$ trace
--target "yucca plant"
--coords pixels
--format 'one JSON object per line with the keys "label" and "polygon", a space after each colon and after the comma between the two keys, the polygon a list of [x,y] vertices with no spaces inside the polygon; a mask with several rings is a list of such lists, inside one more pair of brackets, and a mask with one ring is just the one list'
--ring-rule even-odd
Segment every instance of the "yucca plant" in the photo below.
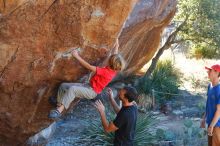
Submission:
{"label": "yucca plant", "polygon": [[153,72],[151,77],[152,81],[153,88],[160,91],[170,93],[176,93],[178,92],[178,88],[180,83],[179,76],[179,71],[175,68],[170,60],[166,60],[164,61],[158,62],[156,69]]}
{"label": "yucca plant", "polygon": [[156,127],[154,126],[158,123],[155,121],[157,121],[155,116],[154,116],[150,113],[146,113],[144,114],[139,114],[138,117],[136,126],[136,130],[134,144],[136,146],[146,146],[144,145],[150,146],[157,141],[157,137],[155,135],[153,130],[156,130],[151,127]]}
{"label": "yucca plant", "polygon": [[90,139],[90,145],[105,146],[111,146],[113,145],[114,133],[107,133],[104,131],[102,126],[101,123],[100,119],[96,120],[95,120],[91,122],[90,127],[86,132],[84,136],[84,137],[88,137],[86,138]]}
{"label": "yucca plant", "polygon": [[[152,130],[155,123],[156,125],[156,118],[149,113],[145,114],[139,114],[138,117],[136,127],[136,131],[134,145],[137,146],[141,146],[146,145],[150,146],[156,141],[156,137],[152,134],[154,133]],[[84,137],[88,140],[86,141],[90,141],[89,145],[100,146],[112,146],[113,144],[114,137],[114,133],[108,133],[104,132],[102,125],[100,120],[94,120],[94,121],[90,123],[89,129],[85,132]],[[114,116],[110,116],[112,117],[109,119],[113,119]],[[113,113],[110,113],[110,115],[114,115]]]}
{"label": "yucca plant", "polygon": [[158,102],[163,103],[163,101],[167,98],[171,97],[170,94],[166,94],[169,93],[178,93],[178,88],[181,82],[180,81],[180,72],[175,68],[170,60],[164,60],[166,61],[162,61],[158,62],[156,69],[155,69],[151,75],[152,76],[146,77],[146,76],[139,79],[136,83],[135,87],[138,89],[139,93],[143,93],[147,95],[152,94],[152,89],[154,89],[156,91],[163,92],[163,94],[161,93],[155,92],[154,96],[155,96],[158,101]]}

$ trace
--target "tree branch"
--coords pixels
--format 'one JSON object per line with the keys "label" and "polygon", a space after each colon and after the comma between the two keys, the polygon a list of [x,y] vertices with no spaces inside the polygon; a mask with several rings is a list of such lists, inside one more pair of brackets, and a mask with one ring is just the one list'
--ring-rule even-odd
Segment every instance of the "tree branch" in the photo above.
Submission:
{"label": "tree branch", "polygon": [[151,64],[149,68],[145,74],[144,77],[146,77],[150,76],[153,71],[156,67],[158,61],[160,57],[163,53],[165,50],[169,49],[176,39],[176,37],[179,31],[183,28],[187,21],[189,17],[189,15],[187,15],[184,21],[177,27],[175,31],[171,33],[171,34],[168,38],[166,42],[159,50],[156,55],[152,60]]}

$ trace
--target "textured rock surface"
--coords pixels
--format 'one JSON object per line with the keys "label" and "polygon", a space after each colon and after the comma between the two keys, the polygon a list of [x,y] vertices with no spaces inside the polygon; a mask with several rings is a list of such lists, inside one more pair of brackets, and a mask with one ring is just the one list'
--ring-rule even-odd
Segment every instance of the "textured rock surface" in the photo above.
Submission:
{"label": "textured rock surface", "polygon": [[154,55],[157,50],[160,43],[161,34],[164,29],[169,23],[173,17],[176,11],[176,0],[140,0],[136,5],[133,10],[129,18],[126,23],[122,33],[120,37],[120,44],[121,52],[124,56],[127,62],[128,66],[126,72],[129,73],[137,71],[143,67],[143,65],[150,61]]}
{"label": "textured rock surface", "polygon": [[[84,48],[81,52],[82,57],[94,64],[106,57],[106,54],[112,46],[126,19],[137,0],[113,0],[109,1],[103,0],[39,0],[35,1],[25,0],[4,0],[0,2],[0,84],[0,99],[1,103],[0,110],[0,143],[12,142],[17,143],[23,142],[31,135],[51,123],[51,121],[48,121],[47,114],[51,108],[48,103],[48,97],[53,93],[60,82],[74,80],[78,79],[81,75],[87,72],[75,61],[68,59],[64,59],[60,58],[63,51],[72,46],[79,46]],[[108,49],[98,49],[105,46]]]}
{"label": "textured rock surface", "polygon": [[[54,94],[59,83],[66,81],[74,81],[87,72],[84,68],[80,66],[77,62],[69,59],[61,58],[61,54],[69,47],[76,46],[82,47],[81,56],[91,63],[97,64],[103,60],[119,35],[128,15],[136,2],[136,0],[113,0],[109,1],[103,0],[32,0],[2,0],[0,3],[0,99],[1,103],[0,110],[0,143],[5,143],[16,144],[24,142],[28,137],[45,127],[53,121],[48,121],[47,114],[51,108],[47,101],[49,96]],[[172,18],[175,12],[176,3],[175,0],[142,0],[135,8],[126,24],[124,29],[120,37],[120,51],[125,57],[129,65],[127,71],[132,72],[138,70],[144,64],[152,58],[160,42],[160,35],[162,31]]]}

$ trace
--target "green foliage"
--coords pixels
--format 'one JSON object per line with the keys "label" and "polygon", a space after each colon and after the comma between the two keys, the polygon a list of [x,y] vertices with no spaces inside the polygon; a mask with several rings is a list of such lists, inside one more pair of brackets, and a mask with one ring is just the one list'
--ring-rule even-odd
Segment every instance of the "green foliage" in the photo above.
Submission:
{"label": "green foliage", "polygon": [[208,49],[206,45],[199,44],[197,45],[192,47],[192,49],[190,53],[190,57],[193,57],[198,59],[205,58],[211,59],[214,58],[218,58],[219,54],[217,53],[215,48],[211,47],[211,45]]}
{"label": "green foliage", "polygon": [[90,127],[86,132],[84,136],[89,141],[90,141],[91,146],[92,145],[103,146],[111,146],[113,145],[114,133],[105,133],[101,124],[100,120],[96,120],[91,122]]}
{"label": "green foliage", "polygon": [[201,84],[200,80],[196,78],[197,77],[193,74],[189,77],[189,81],[191,82],[191,85],[195,92],[197,91],[197,88],[199,88]]}
{"label": "green foliage", "polygon": [[200,139],[204,138],[206,134],[205,133],[203,129],[199,128],[199,127],[194,125],[192,120],[185,120],[184,123],[184,135],[182,137],[184,141],[185,146],[186,145],[190,143],[190,141],[198,139]]}
{"label": "green foliage", "polygon": [[[149,113],[145,114],[139,114],[138,117],[136,127],[135,139],[134,144],[136,146],[150,145],[154,142],[156,141],[156,137],[152,134],[151,135],[152,131],[150,131],[156,122],[155,117],[154,117]],[[113,144],[114,137],[114,133],[108,133],[104,132],[103,128],[101,124],[100,120],[96,120],[89,123],[90,127],[87,131],[86,131],[84,136],[87,141],[90,141],[90,145],[101,146],[112,146]],[[110,114],[113,115],[113,113]]]}
{"label": "green foliage", "polygon": [[178,140],[175,138],[177,138],[176,134],[173,132],[168,130],[158,129],[157,128],[156,135],[158,137],[159,141],[173,141]]}
{"label": "green foliage", "polygon": [[[85,133],[84,137],[89,141],[90,141],[90,144],[96,146],[111,146],[113,145],[114,133],[107,133],[104,131],[102,126],[101,123],[100,119],[98,119],[88,123],[89,126],[90,124],[90,127]],[[106,110],[108,121],[113,121],[113,120],[115,116],[114,112],[109,108],[106,108],[109,106],[105,105],[106,109]]]}
{"label": "green foliage", "polygon": [[165,60],[167,61],[159,62],[158,63],[156,69],[153,71],[152,76],[152,85],[153,85],[155,90],[170,93],[177,93],[178,91],[179,84],[180,82],[179,77],[179,73],[176,68],[175,68],[170,60]]}
{"label": "green foliage", "polygon": [[219,58],[220,50],[220,8],[219,10],[220,5],[220,1],[218,0],[179,0],[178,3],[178,11],[174,19],[174,24],[182,23],[187,16],[189,20],[187,20],[185,25],[184,26],[178,34],[178,39],[187,41],[191,42],[191,47],[193,47],[195,51],[190,53],[196,53],[191,57],[208,58]]}
{"label": "green foliage", "polygon": [[[178,88],[180,84],[180,79],[179,75],[180,75],[179,71],[175,68],[170,60],[167,60],[163,61],[159,61],[155,69],[150,77],[145,77],[138,80],[136,84],[136,88],[138,89],[139,93],[150,94],[152,94],[152,89],[154,89],[156,91],[158,91],[166,93],[178,93]],[[163,100],[164,98],[162,97],[170,98],[168,97],[172,97],[168,94],[163,94],[155,92],[155,97],[158,99]]]}
{"label": "green foliage", "polygon": [[187,146],[196,144],[197,145],[202,145],[206,144],[206,140],[204,142],[204,139],[206,139],[206,133],[205,135],[204,129],[199,128],[198,125],[194,124],[195,123],[191,120],[185,120],[183,124],[184,124],[183,131],[183,133],[178,133],[178,131],[175,131],[177,132],[161,129],[157,129],[156,133],[156,137],[157,135],[159,141],[163,142],[169,141],[173,144],[178,145],[182,145]]}
{"label": "green foliage", "polygon": [[[198,103],[197,102],[197,106],[200,111],[205,111],[205,105],[203,101],[202,101]],[[201,116],[202,118],[202,115]]]}
{"label": "green foliage", "polygon": [[151,145],[157,141],[157,137],[151,133],[154,133],[149,129],[152,129],[152,126],[153,128],[156,123],[157,125],[156,119],[152,114],[148,113],[146,114],[139,114],[137,122],[136,129],[134,145],[137,146],[141,146],[146,145],[150,146]]}

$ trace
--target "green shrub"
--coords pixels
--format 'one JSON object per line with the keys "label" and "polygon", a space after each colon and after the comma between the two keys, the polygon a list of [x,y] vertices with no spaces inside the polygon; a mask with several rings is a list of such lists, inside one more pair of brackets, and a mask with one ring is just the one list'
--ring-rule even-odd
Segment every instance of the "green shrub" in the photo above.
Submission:
{"label": "green shrub", "polygon": [[156,137],[157,136],[159,141],[172,141],[179,140],[177,138],[177,134],[174,133],[174,132],[167,130],[161,129],[157,129],[156,133]]}
{"label": "green shrub", "polygon": [[184,123],[184,132],[185,136],[182,138],[187,139],[193,139],[204,138],[205,136],[204,129],[201,128],[194,124],[194,121],[190,120],[185,120]]}
{"label": "green shrub", "polygon": [[152,127],[156,127],[154,126],[159,122],[155,121],[158,120],[153,115],[149,113],[144,113],[146,114],[139,114],[137,121],[136,130],[135,138],[134,143],[135,146],[142,146],[146,145],[150,146],[157,141],[157,137],[153,134],[152,135],[153,131],[151,131]]}
{"label": "green shrub", "polygon": [[152,76],[152,84],[155,90],[170,93],[176,93],[178,92],[178,88],[180,83],[179,77],[179,73],[177,69],[175,68],[170,60],[165,60],[167,61],[159,62],[155,70],[153,71]]}
{"label": "green shrub", "polygon": [[[175,145],[180,145],[189,146],[193,145],[198,146],[206,145],[207,140],[206,139],[206,135],[204,129],[203,129],[197,126],[199,125],[195,123],[196,122],[188,119],[186,120],[185,120],[183,124],[184,124],[183,130],[178,131],[174,131],[161,129],[157,129],[156,134],[156,135],[158,138],[159,143],[164,142],[169,142]],[[181,144],[176,144],[179,143]]]}
{"label": "green shrub", "polygon": [[198,59],[206,58],[208,59],[219,58],[219,53],[216,51],[219,51],[215,49],[217,48],[213,48],[206,45],[202,45],[198,46],[198,44],[195,48],[195,45],[190,52],[190,57],[192,57]]}
{"label": "green shrub", "polygon": [[170,60],[166,60],[164,61],[159,61],[155,69],[150,77],[144,77],[137,80],[136,85],[135,85],[139,92],[140,93],[148,94],[152,94],[152,89],[154,89],[156,91],[167,93],[169,94],[164,94],[155,92],[155,98],[160,100],[158,101],[162,101],[166,98],[168,98],[172,96],[168,93],[178,93],[178,88],[180,84],[180,72],[175,68]]}
{"label": "green shrub", "polygon": [[[141,146],[146,145],[150,146],[156,141],[156,137],[152,134],[154,132],[150,131],[156,122],[155,117],[153,116],[149,113],[145,114],[139,114],[138,117],[136,127],[136,131],[134,145],[137,146]],[[113,144],[114,137],[114,133],[107,133],[104,131],[100,120],[95,120],[90,123],[90,127],[89,128],[85,133],[83,137],[85,137],[84,140],[87,139],[86,141],[90,141],[90,145],[101,146],[112,146]],[[112,115],[114,114],[112,113],[111,113]]]}

